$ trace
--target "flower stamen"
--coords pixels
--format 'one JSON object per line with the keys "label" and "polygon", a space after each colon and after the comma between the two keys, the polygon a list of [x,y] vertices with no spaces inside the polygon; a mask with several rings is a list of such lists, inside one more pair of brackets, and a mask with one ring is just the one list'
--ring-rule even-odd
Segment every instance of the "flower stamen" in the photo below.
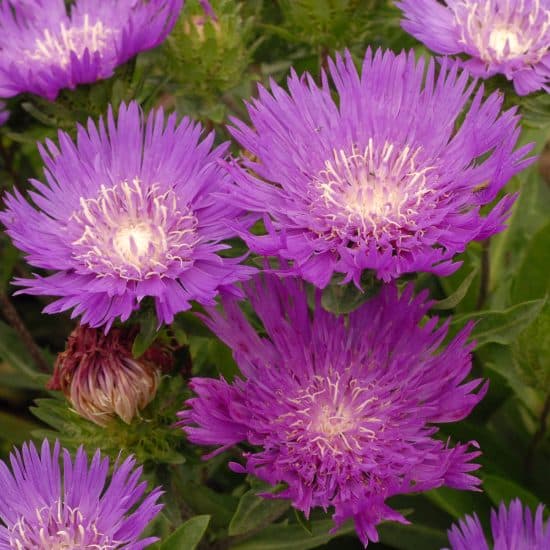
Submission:
{"label": "flower stamen", "polygon": [[37,38],[35,42],[35,49],[26,51],[27,56],[33,60],[49,63],[54,63],[64,67],[69,66],[72,52],[80,59],[87,49],[91,55],[98,51],[101,55],[112,42],[114,31],[105,25],[99,18],[92,25],[89,15],[85,14],[83,18],[83,24],[79,26],[67,27],[65,23],[61,23],[59,33],[54,33],[45,28],[43,38]]}

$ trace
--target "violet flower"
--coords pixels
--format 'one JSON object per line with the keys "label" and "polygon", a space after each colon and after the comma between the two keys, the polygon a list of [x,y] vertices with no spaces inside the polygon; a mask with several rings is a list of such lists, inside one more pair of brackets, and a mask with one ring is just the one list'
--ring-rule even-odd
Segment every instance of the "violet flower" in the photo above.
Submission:
{"label": "violet flower", "polygon": [[336,528],[351,517],[362,542],[378,541],[376,526],[387,519],[407,524],[407,519],[387,505],[385,500],[394,495],[424,491],[443,486],[475,491],[480,481],[470,473],[480,467],[471,461],[480,454],[475,442],[451,446],[450,442],[434,438],[438,423],[458,421],[466,417],[484,395],[488,386],[479,379],[464,381],[471,369],[471,343],[466,343],[471,325],[458,334],[447,346],[441,346],[448,326],[436,327],[437,318],[420,325],[430,305],[425,293],[413,298],[411,285],[399,296],[395,285],[385,285],[379,294],[346,317],[332,315],[321,308],[319,298],[313,314],[309,312],[306,294],[301,280],[264,275],[244,285],[246,295],[263,325],[262,336],[255,332],[232,296],[223,296],[223,312],[208,307],[205,322],[232,350],[243,376],[229,383],[222,379],[192,378],[191,385],[197,396],[186,402],[187,408],[177,415],[191,443],[218,446],[211,456],[240,443],[247,443],[247,451],[242,451],[243,465],[232,463],[234,471],[251,474],[271,484],[285,483],[286,489],[267,498],[287,498],[308,516],[313,507],[333,508]]}
{"label": "violet flower", "polygon": [[[433,59],[425,72],[424,61],[415,62],[414,52],[395,54],[390,51],[367,51],[360,76],[349,54],[328,64],[339,97],[335,100],[324,75],[320,88],[309,74],[299,77],[294,72],[288,81],[289,94],[272,81],[271,93],[260,86],[259,97],[248,105],[252,127],[233,119],[232,134],[251,155],[227,166],[237,183],[231,197],[236,204],[264,216],[267,234],[262,236],[243,233],[252,251],[292,262],[290,271],[321,288],[326,286],[336,272],[360,286],[363,271],[372,269],[385,282],[407,273],[425,271],[447,276],[461,265],[452,259],[473,240],[482,240],[502,230],[515,196],[497,196],[509,179],[533,161],[524,157],[531,146],[514,149],[520,133],[515,109],[501,112],[503,95],[495,92],[486,99],[466,71],[460,72],[457,64],[445,60],[437,75]],[[497,200],[495,207],[481,215],[481,208]]]}
{"label": "violet flower", "polygon": [[162,109],[143,118],[137,103],[133,102],[127,106],[121,105],[117,121],[110,109],[106,125],[102,119],[97,126],[90,119],[86,128],[78,126],[76,143],[64,132],[59,132],[59,147],[49,140],[39,148],[45,164],[45,183],[32,179],[33,190],[30,195],[38,210],[17,190],[6,198],[7,209],[0,216],[16,246],[23,251],[31,265],[56,272],[46,277],[36,275],[31,279],[16,279],[15,284],[25,287],[22,293],[60,297],[44,309],[45,313],[56,313],[73,308],[73,316],[82,315],[82,323],[95,327],[106,325],[107,331],[115,319],[127,320],[145,297],[153,298],[159,322],[171,323],[175,314],[190,308],[192,299],[208,306],[214,304],[219,288],[247,278],[254,270],[239,264],[240,258],[223,258],[217,253],[229,246],[220,242],[235,235],[229,224],[238,218],[243,210],[228,205],[217,197],[229,184],[231,178],[217,165],[228,144],[212,149],[214,137],[212,132],[200,142],[202,127],[185,118],[178,124],[174,113],[165,120]]}
{"label": "violet flower", "polygon": [[443,4],[437,0],[401,0],[395,3],[404,13],[403,28],[435,52],[448,55],[465,54],[470,58],[463,64],[475,75],[484,79],[500,73],[513,82],[516,92],[521,96],[540,90],[550,92],[550,0],[445,0]]}
{"label": "violet flower", "polygon": [[492,546],[484,533],[480,522],[476,514],[472,516],[467,516],[449,530],[449,541],[451,545],[451,550],[496,550],[548,550],[550,546],[550,523],[543,520],[543,504],[538,505],[534,517],[528,507],[524,507],[519,499],[514,499],[507,508],[503,501],[499,507],[498,511],[492,509],[491,516],[491,525],[493,544]]}
{"label": "violet flower", "polygon": [[0,97],[10,97],[26,91],[53,100],[62,88],[75,88],[78,84],[91,83],[112,76],[116,67],[124,63],[138,53],[155,47],[163,41],[172,28],[183,5],[183,0],[77,0],[68,15],[64,0],[0,0]]}
{"label": "violet flower", "polygon": [[63,449],[60,463],[60,446],[57,441],[52,450],[45,439],[39,452],[32,443],[25,443],[21,450],[16,449],[10,456],[11,470],[4,461],[0,461],[0,550],[26,550],[72,548],[99,548],[109,550],[141,550],[158,539],[154,537],[140,539],[140,535],[163,506],[157,503],[162,492],[157,487],[144,498],[147,483],[140,480],[142,471],[141,467],[136,468],[134,459],[130,457],[123,462],[117,462],[109,476],[109,459],[97,451],[89,463],[83,448],[78,449],[74,461],[67,450]]}

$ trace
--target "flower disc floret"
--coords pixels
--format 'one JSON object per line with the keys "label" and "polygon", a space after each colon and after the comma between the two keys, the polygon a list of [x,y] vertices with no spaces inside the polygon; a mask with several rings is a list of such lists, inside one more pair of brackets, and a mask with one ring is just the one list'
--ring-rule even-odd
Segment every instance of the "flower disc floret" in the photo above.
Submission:
{"label": "flower disc floret", "polygon": [[541,503],[537,508],[534,516],[529,508],[523,505],[519,499],[513,499],[507,507],[503,501],[497,510],[491,510],[491,526],[493,545],[491,545],[485,534],[477,515],[467,516],[449,530],[449,540],[452,550],[507,550],[547,550],[550,546],[550,522],[544,520],[543,513],[544,507]]}
{"label": "flower disc floret", "polygon": [[51,140],[39,148],[45,163],[46,184],[33,179],[34,190],[29,194],[40,210],[35,209],[18,191],[6,198],[7,209],[0,217],[17,246],[27,254],[28,261],[34,266],[55,271],[52,275],[30,279],[17,279],[15,283],[26,288],[22,292],[61,297],[46,308],[45,312],[52,313],[74,308],[74,315],[82,314],[82,323],[96,327],[105,325],[107,330],[116,318],[126,320],[146,296],[153,298],[159,321],[170,323],[175,313],[190,308],[190,301],[195,300],[203,304],[213,304],[220,287],[248,277],[252,269],[239,264],[240,259],[220,257],[217,252],[228,247],[221,242],[236,235],[229,226],[240,218],[244,211],[218,200],[215,193],[222,193],[229,187],[229,176],[217,165],[227,145],[212,149],[214,135],[210,135],[200,142],[201,127],[184,118],[178,126],[173,114],[166,121],[163,112],[152,113],[144,120],[136,103],[121,106],[117,122],[110,110],[106,126],[101,119],[97,127],[90,119],[87,128],[79,127],[75,144],[66,133],[59,133],[59,149]]}
{"label": "flower disc floret", "polygon": [[514,110],[501,112],[502,95],[496,92],[484,100],[482,91],[456,63],[444,61],[437,74],[433,60],[425,71],[424,61],[415,62],[414,53],[367,52],[359,75],[349,54],[328,64],[337,95],[336,99],[325,75],[320,86],[307,74],[302,77],[292,74],[288,81],[288,92],[271,82],[271,93],[260,86],[259,97],[248,105],[252,126],[234,119],[231,131],[248,154],[226,166],[237,183],[229,199],[264,217],[266,235],[243,233],[250,248],[259,254],[278,257],[290,262],[289,271],[322,288],[328,284],[334,274],[343,274],[345,282],[353,280],[359,287],[364,270],[373,270],[379,278],[387,282],[409,272],[426,271],[446,276],[461,265],[452,259],[473,240],[482,240],[502,229],[514,197],[505,195],[482,216],[481,208],[492,203],[509,179],[533,160],[524,158],[531,146],[514,150],[519,135],[518,118]]}
{"label": "flower disc floret", "polygon": [[60,458],[61,447],[57,441],[52,450],[45,439],[39,453],[32,442],[24,444],[21,450],[16,449],[10,456],[11,470],[5,462],[0,461],[0,521],[0,548],[7,550],[72,550],[78,548],[109,550],[142,550],[157,539],[153,537],[140,538],[143,531],[163,507],[157,502],[162,492],[157,488],[145,496],[147,482],[140,482],[141,468],[136,468],[134,459],[130,457],[123,462],[114,464],[112,473],[109,477],[109,459],[101,456],[99,449],[89,463],[83,448],[79,448],[73,461],[65,448]]}
{"label": "flower disc floret", "polygon": [[183,0],[117,0],[76,0],[68,15],[64,0],[30,0],[22,3],[11,0],[0,0],[0,89],[0,97],[8,97],[25,92],[30,92],[53,100],[62,88],[75,88],[78,84],[89,83],[112,76],[114,69],[140,52],[153,48],[162,42],[172,28],[183,5]]}
{"label": "flower disc floret", "polygon": [[471,57],[464,64],[474,75],[487,78],[500,73],[513,82],[516,92],[521,96],[540,90],[550,91],[550,0],[446,0],[443,4],[435,0],[401,0],[395,4],[404,12],[403,28],[434,51],[445,54],[466,54]]}
{"label": "flower disc floret", "polygon": [[434,438],[437,423],[464,419],[487,391],[480,379],[463,382],[471,368],[471,344],[466,343],[471,325],[445,347],[441,346],[447,327],[436,328],[436,318],[419,325],[429,307],[424,294],[414,298],[410,286],[400,297],[394,285],[385,285],[379,294],[347,317],[333,315],[321,309],[319,293],[314,312],[310,314],[304,284],[294,279],[265,275],[245,284],[245,293],[263,325],[262,337],[255,332],[233,297],[223,295],[223,311],[208,307],[204,322],[230,347],[243,375],[230,384],[222,379],[192,378],[191,385],[197,395],[186,402],[187,408],[179,413],[180,423],[192,443],[218,446],[212,455],[245,441],[256,449],[242,452],[243,464],[231,464],[234,471],[250,473],[273,485],[284,483],[286,488],[270,498],[287,498],[308,516],[313,507],[333,508],[336,527],[351,518],[363,543],[378,540],[376,526],[384,520],[408,521],[384,502],[390,497],[445,486],[475,490],[480,481],[469,473],[479,467],[471,461],[479,455],[476,442],[455,445]]}

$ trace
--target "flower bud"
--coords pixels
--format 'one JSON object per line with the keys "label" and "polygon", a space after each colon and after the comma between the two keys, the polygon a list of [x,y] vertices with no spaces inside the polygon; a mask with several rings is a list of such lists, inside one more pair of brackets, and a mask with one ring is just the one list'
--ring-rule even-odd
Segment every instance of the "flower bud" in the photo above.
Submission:
{"label": "flower bud", "polygon": [[166,363],[168,350],[158,345],[152,346],[144,355],[137,359],[133,358],[131,348],[136,331],[114,328],[105,335],[102,330],[79,325],[69,336],[65,351],[59,354],[56,361],[53,376],[48,384],[48,388],[62,391],[79,415],[101,426],[105,426],[116,415],[129,425],[133,417],[153,399],[156,393],[160,377],[161,367],[156,359],[163,358],[162,363]]}

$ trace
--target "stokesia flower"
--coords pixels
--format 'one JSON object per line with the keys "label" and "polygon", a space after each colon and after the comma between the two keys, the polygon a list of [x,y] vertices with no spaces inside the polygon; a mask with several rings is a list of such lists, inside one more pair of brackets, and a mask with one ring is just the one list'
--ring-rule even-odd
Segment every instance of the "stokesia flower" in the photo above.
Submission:
{"label": "stokesia flower", "polygon": [[77,0],[67,14],[64,0],[0,0],[0,97],[9,97],[25,92],[30,92],[53,100],[62,88],[75,88],[78,84],[89,83],[112,76],[116,67],[124,63],[138,53],[155,47],[161,43],[173,27],[183,4],[183,0]]}
{"label": "stokesia flower", "polygon": [[185,118],[177,125],[175,113],[166,120],[162,111],[151,112],[145,122],[136,103],[132,102],[128,107],[122,105],[116,122],[110,109],[106,125],[101,119],[97,127],[90,119],[86,128],[78,126],[76,143],[64,132],[59,132],[59,147],[49,140],[39,149],[45,164],[46,183],[31,179],[35,190],[29,194],[40,210],[35,209],[17,190],[6,198],[7,209],[0,217],[17,246],[26,253],[29,264],[57,272],[47,277],[37,275],[32,279],[16,279],[15,284],[26,288],[20,292],[61,297],[44,308],[46,313],[56,313],[74,307],[73,316],[82,314],[82,323],[95,327],[106,325],[106,332],[117,317],[125,322],[146,296],[154,301],[159,322],[171,323],[175,313],[191,308],[190,301],[195,300],[205,305],[214,304],[219,287],[248,277],[252,269],[239,264],[240,258],[222,258],[217,252],[228,247],[220,242],[235,235],[227,223],[236,219],[242,211],[226,204],[215,195],[228,185],[228,175],[217,165],[228,145],[212,149],[214,134],[210,134],[201,142],[201,126]]}
{"label": "stokesia flower", "polygon": [[147,406],[156,395],[162,367],[172,365],[173,359],[167,348],[155,343],[137,359],[132,356],[132,346],[137,330],[113,327],[106,335],[101,330],[79,325],[69,336],[65,351],[57,356],[53,376],[48,385],[49,389],[62,390],[78,414],[101,426],[105,426],[116,415],[129,424],[139,411]]}
{"label": "stokesia flower", "polygon": [[446,276],[460,266],[451,260],[473,240],[481,240],[501,230],[514,197],[505,196],[483,217],[479,209],[492,202],[510,177],[527,166],[532,159],[522,160],[530,146],[513,151],[520,132],[514,108],[501,114],[502,94],[496,93],[483,101],[483,88],[475,92],[475,83],[468,84],[468,73],[458,71],[458,65],[445,60],[437,77],[431,60],[424,80],[424,61],[415,62],[414,52],[397,54],[378,50],[374,57],[368,49],[360,77],[349,54],[328,64],[339,98],[335,102],[325,76],[320,88],[307,73],[302,79],[293,74],[288,81],[289,95],[273,82],[271,94],[260,86],[259,97],[248,106],[253,128],[235,119],[232,132],[252,158],[227,166],[238,182],[232,197],[245,208],[264,215],[267,235],[245,237],[252,251],[293,261],[292,272],[320,287],[326,286],[336,271],[359,285],[363,270],[371,269],[386,282],[407,272],[426,271]]}
{"label": "stokesia flower", "polygon": [[162,507],[157,501],[162,493],[157,487],[144,498],[147,482],[139,481],[142,471],[141,467],[136,468],[134,458],[130,457],[123,462],[116,462],[109,477],[109,459],[97,451],[89,464],[84,450],[80,447],[73,461],[68,451],[64,449],[60,461],[60,445],[56,441],[52,453],[48,441],[44,440],[39,453],[33,443],[25,443],[21,451],[16,448],[10,457],[11,471],[5,461],[0,461],[0,523],[0,550],[55,550],[62,549],[141,550],[158,539],[154,537],[140,539],[140,535]]}
{"label": "stokesia flower", "polygon": [[550,546],[550,522],[543,522],[543,504],[538,505],[534,518],[529,507],[524,507],[519,499],[514,499],[507,508],[503,501],[500,505],[498,511],[492,510],[491,515],[491,527],[494,544],[490,546],[477,515],[467,516],[449,530],[449,541],[451,545],[451,550],[497,550],[548,550]]}
{"label": "stokesia flower", "polygon": [[245,441],[257,449],[241,452],[245,465],[232,464],[234,471],[250,473],[271,484],[285,483],[286,489],[270,497],[291,499],[293,506],[308,515],[313,507],[333,508],[336,527],[351,517],[363,543],[379,540],[375,526],[386,519],[407,523],[404,517],[384,502],[393,495],[424,491],[444,485],[460,489],[475,490],[480,481],[469,473],[479,467],[471,461],[480,454],[475,442],[451,446],[449,442],[434,438],[436,423],[457,421],[466,417],[487,391],[479,379],[463,382],[470,371],[472,343],[466,343],[471,326],[462,331],[444,348],[442,344],[448,325],[436,328],[437,318],[420,324],[429,307],[425,292],[414,299],[411,285],[399,296],[395,285],[385,285],[379,294],[348,316],[335,316],[321,309],[319,294],[314,312],[310,315],[303,283],[295,279],[266,276],[245,284],[245,293],[265,328],[261,336],[256,333],[232,297],[223,296],[223,312],[208,307],[205,322],[231,349],[244,377],[235,379],[231,384],[222,379],[194,378],[190,383],[197,396],[185,402],[188,408],[179,413],[180,423],[192,443],[219,446],[210,456]]}
{"label": "stokesia flower", "polygon": [[541,89],[550,92],[550,0],[446,0],[443,4],[437,0],[401,0],[395,3],[404,13],[403,28],[434,51],[443,54],[466,54],[470,58],[463,63],[474,75],[487,78],[497,74],[502,74],[513,83],[517,93],[522,96]]}

